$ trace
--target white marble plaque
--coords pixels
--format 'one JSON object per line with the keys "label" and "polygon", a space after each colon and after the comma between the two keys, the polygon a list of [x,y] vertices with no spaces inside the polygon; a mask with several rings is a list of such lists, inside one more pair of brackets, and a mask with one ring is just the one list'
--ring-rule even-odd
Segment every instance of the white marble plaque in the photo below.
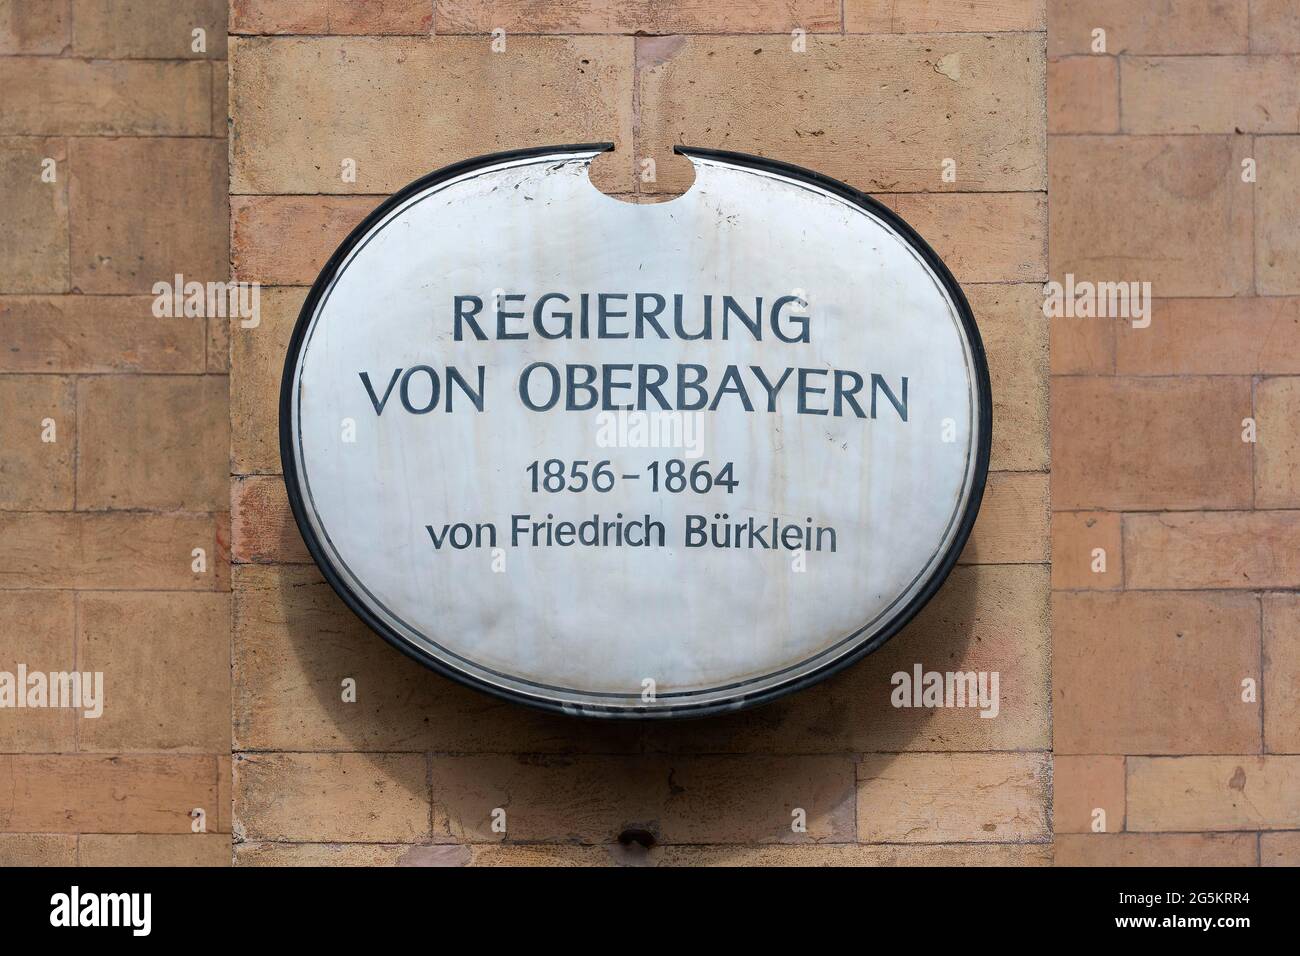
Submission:
{"label": "white marble plaque", "polygon": [[934,253],[890,211],[832,179],[751,157],[687,149],[696,177],[687,194],[660,204],[629,204],[602,194],[588,179],[599,145],[524,151],[473,160],[430,175],[387,200],[353,233],[326,266],[304,305],[287,357],[281,408],[282,465],[295,515],[315,560],[352,609],[391,643],[444,674],[511,699],[580,714],[633,717],[688,716],[731,710],[806,686],[871,651],[897,632],[941,585],[969,534],[986,478],[991,422],[988,376],[979,335],[959,288]]}

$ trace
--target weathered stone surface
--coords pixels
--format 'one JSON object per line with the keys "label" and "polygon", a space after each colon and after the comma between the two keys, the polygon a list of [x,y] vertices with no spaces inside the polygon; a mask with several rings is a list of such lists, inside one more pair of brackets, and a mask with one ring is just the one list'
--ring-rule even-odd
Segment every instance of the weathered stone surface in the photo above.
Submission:
{"label": "weathered stone surface", "polygon": [[77,844],[78,838],[75,834],[19,833],[0,833],[0,866],[10,868],[44,866],[75,866],[77,862]]}
{"label": "weathered stone surface", "polygon": [[79,441],[78,445],[77,504],[83,510],[114,509],[147,509],[193,511],[222,511],[229,506],[229,430],[227,380],[224,376],[110,376],[94,377],[80,383],[78,391]]}
{"label": "weathered stone surface", "polygon": [[[29,673],[70,672],[76,670],[74,596],[71,592],[15,591],[0,591],[0,669],[14,675],[19,665],[25,665]],[[0,710],[0,751],[8,753],[48,753],[76,750],[76,712],[68,708],[23,709],[8,706]],[[0,860],[5,852],[0,846]]]}
{"label": "weathered stone surface", "polygon": [[1300,575],[1300,514],[1293,511],[1227,511],[1217,512],[1161,513],[1124,515],[1123,526],[1127,587],[1135,589],[1240,589],[1290,588]]}
{"label": "weathered stone surface", "polygon": [[236,276],[242,280],[282,286],[308,286],[313,283],[329,258],[351,231],[382,201],[381,197],[361,196],[231,196],[232,260]]}
{"label": "weathered stone surface", "polygon": [[[638,46],[642,130],[638,149],[658,164],[656,182],[642,184],[643,192],[680,193],[689,185],[689,166],[669,162],[673,144],[738,150],[798,163],[871,192],[1041,190],[1045,187],[1044,58],[1042,37],[1034,34],[976,35],[946,34],[934,36],[852,36],[816,39],[801,53],[791,53],[788,38],[676,38]],[[943,181],[944,159],[956,161],[956,181]]]}
{"label": "weathered stone surface", "polygon": [[[106,688],[103,714],[97,718],[80,720],[78,749],[89,752],[229,752],[230,743],[229,716],[230,685],[229,594],[214,593],[135,592],[83,594],[79,599],[77,661],[81,671],[103,672]],[[132,693],[132,687],[149,687],[149,693]],[[216,806],[206,808],[215,820]]]}
{"label": "weathered stone surface", "polygon": [[199,833],[195,834],[134,834],[124,835],[88,834],[80,837],[79,864],[86,867],[175,867],[186,866],[225,867],[231,865],[231,843],[229,835],[218,833]]}
{"label": "weathered stone surface", "polygon": [[1155,297],[1228,296],[1250,293],[1252,282],[1252,211],[1255,185],[1242,182],[1240,172],[1250,147],[1243,138],[1223,136],[1090,136],[1051,138],[1048,160],[1053,170],[1050,247],[1051,275],[1060,280],[1069,272],[1082,282],[1150,281]]}
{"label": "weathered stone surface", "polygon": [[[0,537],[6,544],[0,551],[0,588],[224,590],[229,588],[228,521],[224,515],[155,515],[139,513],[0,513]],[[194,570],[201,559],[204,570]],[[194,551],[203,550],[201,558]]]}
{"label": "weathered stone surface", "polygon": [[1057,755],[1053,762],[1053,828],[1055,834],[1106,832],[1123,831],[1125,803],[1125,758],[1121,756],[1079,756]]}
{"label": "weathered stone surface", "polygon": [[1256,297],[1252,298],[1202,298],[1154,300],[1150,327],[1134,328],[1128,321],[1116,323],[1116,371],[1122,375],[1209,375],[1300,374],[1300,297]]}
{"label": "weathered stone surface", "polygon": [[[1059,754],[1259,753],[1261,747],[1259,703],[1242,701],[1242,680],[1260,678],[1259,600],[1254,595],[1140,592],[1058,592],[1053,599],[1053,708],[1055,751]],[[1086,689],[1106,687],[1104,696]]]}
{"label": "weathered stone surface", "polygon": [[1300,230],[1296,229],[1294,216],[1287,216],[1286,210],[1295,208],[1300,201],[1300,189],[1294,172],[1300,162],[1300,137],[1261,137],[1255,141],[1258,180],[1257,185],[1255,235],[1256,250],[1255,273],[1259,293],[1266,295],[1280,295],[1300,292]]}
{"label": "weathered stone surface", "polygon": [[1052,484],[1053,507],[1064,510],[1250,507],[1252,500],[1251,444],[1242,440],[1243,420],[1251,416],[1251,381],[1247,378],[1202,377],[1148,378],[1067,377],[1055,379],[1052,400],[1052,434],[1054,438]]}
{"label": "weathered stone surface", "polygon": [[76,139],[71,146],[72,278],[75,288],[86,293],[151,293],[156,283],[165,282],[172,288],[179,273],[185,282],[226,281],[229,276],[225,166],[226,146],[223,140],[190,138]]}
{"label": "weathered stone surface", "polygon": [[1115,590],[1123,585],[1123,554],[1120,515],[1108,512],[1056,512],[1051,517],[1052,585],[1054,589]]}
{"label": "weathered stone surface", "polygon": [[67,0],[0,0],[0,55],[21,54],[60,54],[69,43],[71,19]]}
{"label": "weathered stone surface", "polygon": [[1048,562],[1048,477],[1045,473],[996,472],[989,475],[979,514],[970,539],[959,561],[966,564],[1043,563]]}
{"label": "weathered stone surface", "polygon": [[1267,753],[1300,753],[1300,676],[1300,596],[1293,594],[1268,594],[1263,596],[1263,642],[1264,748]]}
{"label": "weathered stone surface", "polygon": [[216,806],[215,757],[186,755],[163,756],[70,754],[66,755],[0,755],[0,789],[9,797],[0,807],[0,830],[14,832],[86,833],[191,833],[192,809]]}
{"label": "weathered stone surface", "polygon": [[[103,59],[180,59],[205,58],[221,60],[226,56],[227,0],[98,0],[73,0],[74,56]],[[195,36],[195,30],[202,30],[201,38]]]}
{"label": "weathered stone surface", "polygon": [[208,136],[211,128],[211,72],[209,64],[200,62],[95,60],[45,57],[37,58],[0,58],[0,88],[6,89],[6,108],[0,115],[0,135],[155,136]]}
{"label": "weathered stone surface", "polygon": [[[787,757],[582,757],[434,756],[432,763],[434,840],[440,842],[568,842],[609,844],[628,828],[649,830],[661,844],[850,842],[854,837],[854,762],[843,756]],[[493,830],[494,810],[505,810],[505,834]],[[795,830],[794,822],[806,819],[806,831]]]}
{"label": "weathered stone surface", "polygon": [[1045,0],[910,0],[906,3],[899,3],[895,0],[845,0],[844,9],[846,31],[850,33],[928,33],[951,32],[1039,31],[1045,30]]}
{"label": "weathered stone surface", "polygon": [[1055,838],[1055,865],[1076,867],[1155,866],[1186,867],[1255,866],[1257,857],[1256,838],[1254,834],[1237,833],[1225,834],[1144,834],[1140,833],[1062,834]]}
{"label": "weathered stone surface", "polygon": [[1050,834],[1049,816],[1050,760],[1048,754],[933,754],[868,755],[860,762],[857,812],[858,838],[861,842],[937,843],[944,842],[980,842],[1006,840],[1047,842]]}
{"label": "weathered stone surface", "polygon": [[1300,827],[1300,756],[1234,756],[1130,757],[1128,761],[1128,828],[1133,831],[1179,831],[1294,830]]}
{"label": "weathered stone surface", "polygon": [[1300,91],[1294,81],[1296,65],[1294,57],[1268,56],[1216,56],[1128,57],[1120,60],[1121,112],[1124,132],[1139,134],[1171,134],[1300,133]]}
{"label": "weathered stone surface", "polygon": [[650,0],[616,0],[594,3],[574,3],[563,0],[440,0],[436,5],[436,32],[440,34],[487,33],[498,28],[510,33],[671,35],[705,33],[789,33],[796,28],[811,32],[839,32],[841,12],[838,0],[675,0],[671,4]]}
{"label": "weathered stone surface", "polygon": [[237,839],[348,842],[427,842],[429,835],[429,799],[426,757],[416,754],[238,754],[234,761],[234,826]]}
{"label": "weathered stone surface", "polygon": [[1119,133],[1119,61],[1114,57],[1078,56],[1048,62],[1047,68],[1048,94],[1048,130],[1053,134],[1090,133]]}
{"label": "weathered stone surface", "polygon": [[74,504],[74,478],[78,435],[74,379],[61,376],[34,375],[7,375],[0,378],[0,446],[0,510],[70,510]]}
{"label": "weathered stone surface", "polygon": [[1093,29],[1105,30],[1105,54],[1163,54],[1244,53],[1247,47],[1247,29],[1249,18],[1247,4],[1220,0],[1165,0],[1159,3],[1128,0],[1049,0],[1049,51],[1053,56],[1094,53]]}
{"label": "weathered stone surface", "polygon": [[[0,207],[0,291],[11,293],[62,292],[69,289],[69,215],[67,191],[68,174],[66,141],[61,139],[38,140],[3,137],[0,141],[0,191],[6,199]],[[52,171],[55,182],[42,181],[47,171]]]}
{"label": "weathered stone surface", "polygon": [[201,372],[204,368],[204,324],[202,319],[157,319],[151,314],[153,296],[32,296],[0,295],[0,339],[6,344],[0,351],[0,372],[102,373],[107,372]]}
{"label": "weathered stone surface", "polygon": [[[387,193],[443,165],[497,150],[565,143],[613,141],[627,164],[593,167],[593,178],[611,192],[622,175],[624,192],[631,182],[632,39],[619,37],[518,37],[509,39],[506,52],[494,53],[480,37],[424,38],[239,38],[231,43],[232,193]],[[355,181],[343,179],[343,163],[355,162]]]}

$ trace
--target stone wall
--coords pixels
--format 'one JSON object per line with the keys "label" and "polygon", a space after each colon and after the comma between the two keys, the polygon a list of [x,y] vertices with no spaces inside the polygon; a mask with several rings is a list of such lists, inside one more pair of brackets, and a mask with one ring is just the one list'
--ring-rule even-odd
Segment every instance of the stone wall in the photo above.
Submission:
{"label": "stone wall", "polygon": [[226,5],[224,0],[117,4],[108,0],[0,0],[0,671],[103,673],[103,715],[87,718],[85,710],[0,708],[0,865],[47,864],[224,863],[230,859],[229,619],[227,338],[225,321],[154,316],[154,283],[225,281],[228,274],[226,123]]}
{"label": "stone wall", "polygon": [[1151,319],[1054,319],[1052,348],[1054,707],[1057,859],[1061,864],[1300,864],[1300,607],[1294,591],[1300,571],[1297,427],[1300,395],[1300,234],[1296,221],[1300,143],[1296,54],[1300,52],[1300,7],[1288,0],[1145,2],[1052,0],[1048,31],[1052,279],[1151,282]]}
{"label": "stone wall", "polygon": [[[264,283],[260,327],[232,330],[231,385],[235,860],[239,863],[518,863],[535,862],[1042,863],[1050,858],[1050,799],[1047,326],[1039,311],[1046,268],[1045,10],[1039,0],[904,3],[870,0],[570,4],[557,2],[235,2],[230,13],[232,258],[237,278]],[[665,200],[689,187],[689,163],[670,154],[673,143],[729,148],[795,162],[864,188],[900,212],[938,249],[966,288],[989,351],[996,404],[992,472],[976,535],[947,586],[913,625],[884,649],[836,678],[779,703],[732,717],[664,727],[583,722],[496,702],[431,674],[385,645],[346,610],[309,561],[289,515],[279,471],[276,397],[287,337],[310,284],[335,245],[383,196],[436,167],[494,150],[595,140],[617,144],[592,170],[598,186],[629,201]],[[899,710],[890,706],[891,674],[919,663],[928,670],[1000,672],[1001,715],[983,720],[977,710]],[[791,832],[792,809],[807,811],[807,833]],[[358,702],[342,702],[343,679],[356,679]],[[507,833],[492,830],[493,809],[507,809]],[[653,182],[639,175],[654,160]]]}

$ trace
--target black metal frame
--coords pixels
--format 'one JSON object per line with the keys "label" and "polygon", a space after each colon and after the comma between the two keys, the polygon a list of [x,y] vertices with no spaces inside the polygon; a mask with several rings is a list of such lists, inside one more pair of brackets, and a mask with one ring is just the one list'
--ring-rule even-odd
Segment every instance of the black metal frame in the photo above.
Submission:
{"label": "black metal frame", "polygon": [[933,573],[914,597],[870,639],[795,680],[755,693],[700,705],[626,707],[569,704],[507,690],[447,664],[393,632],[351,590],[326,557],[306,516],[293,450],[291,421],[294,373],[302,343],[319,300],[345,258],[378,221],[411,196],[448,179],[505,161],[566,152],[613,150],[612,142],[538,147],[497,152],[452,164],[415,180],[386,199],[349,233],[322,269],[303,304],[289,342],[282,377],[279,410],[280,449],[283,477],[294,518],[311,556],[334,591],[363,622],[401,652],[447,678],[499,698],[543,710],[604,719],[678,719],[728,713],[776,700],[830,677],[878,649],[910,622],[945,582],[967,542],[981,504],[989,466],[992,425],[992,395],[983,342],[963,291],[941,259],[917,232],[891,209],[849,185],[802,167],[744,153],[680,146],[674,147],[677,154],[713,159],[769,172],[818,186],[859,206],[884,220],[920,254],[938,277],[957,308],[971,348],[978,408],[979,440],[970,495],[955,536]]}

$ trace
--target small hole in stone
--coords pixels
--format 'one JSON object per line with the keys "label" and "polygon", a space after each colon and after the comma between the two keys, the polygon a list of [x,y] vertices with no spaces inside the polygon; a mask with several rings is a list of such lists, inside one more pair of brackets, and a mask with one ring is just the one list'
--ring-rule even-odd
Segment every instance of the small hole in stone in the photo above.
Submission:
{"label": "small hole in stone", "polygon": [[628,828],[621,832],[617,837],[619,844],[627,847],[638,846],[644,849],[649,849],[655,846],[656,842],[655,836],[646,829]]}

